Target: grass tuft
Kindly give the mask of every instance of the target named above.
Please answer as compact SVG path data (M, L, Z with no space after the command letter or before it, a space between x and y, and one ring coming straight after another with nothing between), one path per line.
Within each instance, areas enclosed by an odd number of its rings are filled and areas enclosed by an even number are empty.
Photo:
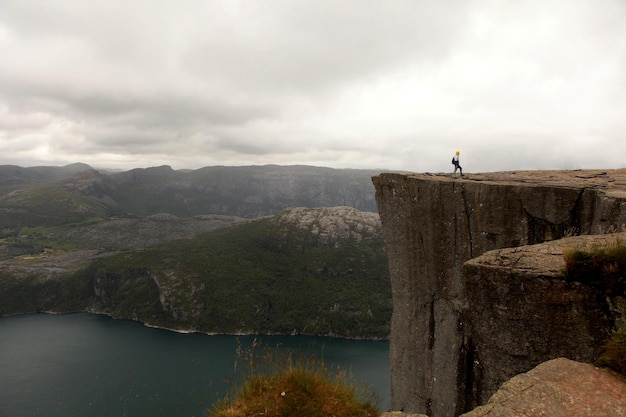
M626 319L623 319L623 327L614 331L604 346L604 351L594 364L597 366L609 368L625 376L626 376Z
M570 281L574 281L593 286L602 289L606 295L611 296L617 295L620 296L626 292L626 245L618 242L614 245L603 247L599 247L588 250L572 250L564 253L564 258L566 263L565 274L565 278Z
M232 397L218 401L207 413L207 417L244 417L260 415L271 417L363 417L378 416L379 412L375 404L375 394L369 393L358 386L350 374L338 368L333 370L327 367L323 361L313 357L294 357L291 352L281 353L276 350L264 349L260 358L255 357L257 346L256 341L250 349L238 349L237 353L240 360L237 366L243 365L242 371L243 381Z

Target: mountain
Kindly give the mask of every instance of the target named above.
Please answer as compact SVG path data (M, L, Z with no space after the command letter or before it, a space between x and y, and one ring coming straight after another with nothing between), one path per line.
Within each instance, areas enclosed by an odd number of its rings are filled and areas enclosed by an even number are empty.
M0 165L0 193L3 194L15 188L25 185L32 185L52 183L58 181L68 178L78 173L92 169L88 165L80 163L73 164L61 167L45 166L31 167L25 168L12 165Z
M207 167L192 171L176 171L167 166L134 170L112 175L116 192L116 200L130 212L145 214L159 212L166 212L180 216L185 216L210 213L252 218L275 214L287 207L317 207L350 206L363 211L376 212L373 186L370 178L378 172L371 170L360 170L336 169L306 166L284 166L269 165L265 166L230 167Z
M305 166L206 167L196 170L176 170L165 166L119 172L99 171L81 163L63 167L33 167L0 166L0 315L37 311L94 311L174 329L224 333L298 333L377 338L387 337L391 312L389 280L375 204L371 170L343 170Z
M93 311L178 330L217 333L311 334L361 338L384 338L388 336L391 313L391 290L379 219L376 213L362 212L349 207L287 209L275 216L240 222L195 237L170 241L144 249L97 257L88 251L84 263L55 264L54 256L29 256L0 268L0 315L37 311Z
M376 212L373 186L370 178L378 172L371 170L336 169L306 166L287 166L207 167L196 170L174 170L168 166L137 169L123 172L108 172L95 170L85 164L74 164L64 167L43 167L23 168L12 166L0 166L0 228L5 234L25 226L50 226L118 216L142 216L165 213L180 217L214 214L250 218L273 215L288 207L318 207L349 206L363 211Z

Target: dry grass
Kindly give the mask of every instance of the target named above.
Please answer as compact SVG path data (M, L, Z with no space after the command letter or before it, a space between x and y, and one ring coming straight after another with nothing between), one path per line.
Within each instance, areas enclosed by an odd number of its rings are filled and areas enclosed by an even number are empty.
M609 368L625 376L626 376L626 319L622 319L623 323L621 328L614 331L604 346L604 351L598 359L596 360L595 365L603 367Z
M207 412L207 417L246 417L255 416L278 417L371 417L378 416L379 412L373 400L375 396L370 393L371 400L366 399L368 393L360 389L348 373L339 369L333 370L328 369L323 362L314 358L302 358L294 359L292 353L280 354L275 351L265 350L260 360L254 357L253 348L245 351L238 350L239 358L243 359L244 371L244 381L233 397L222 400Z
M566 263L565 276L567 280L580 282L601 289L607 296L624 296L626 289L626 245L622 243L618 242L613 245L594 248L587 250L572 250L564 253L564 259Z

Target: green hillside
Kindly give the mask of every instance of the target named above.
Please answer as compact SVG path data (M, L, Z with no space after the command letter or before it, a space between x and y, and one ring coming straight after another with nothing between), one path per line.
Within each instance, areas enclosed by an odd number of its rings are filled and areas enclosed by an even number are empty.
M177 240L140 251L130 251L95 260L78 272L51 279L10 279L5 275L0 283L0 314L8 314L7 307L17 308L20 302L30 307L30 311L47 310L61 311L84 310L103 312L119 318L131 318L154 325L177 329L221 333L295 333L354 337L383 338L388 336L391 311L391 294L387 263L377 215L343 207L331 209L289 209L282 215L236 224L193 238Z
M40 311L95 311L176 329L226 333L297 333L363 337L387 337L391 312L390 285L371 178L377 171L298 166L207 167L195 170L175 170L166 166L118 172L98 171L82 163L59 167L32 167L0 166L0 315Z

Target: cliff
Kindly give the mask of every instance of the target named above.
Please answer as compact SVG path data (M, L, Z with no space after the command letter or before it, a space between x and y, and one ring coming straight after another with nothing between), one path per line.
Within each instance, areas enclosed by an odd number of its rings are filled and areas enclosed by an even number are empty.
M532 279L522 288L523 277L512 271L510 288L502 285L501 277L493 280L491 289L484 271L470 263L463 269L464 262L496 249L533 245L567 236L604 234L623 230L626 223L626 170L607 171L554 171L475 174L456 180L445 174L404 174L386 173L373 177L392 283L393 311L390 336L391 394L392 409L438 417L458 415L484 402L502 381L516 373L527 371L542 361L559 356L564 352L576 359L589 359L602 331L611 327L606 305L572 283L569 288L545 276L543 282ZM556 336L547 343L541 336L524 338L535 333L544 335L557 328L569 317L575 317L575 325L592 326L585 335L589 343L575 351L569 351ZM532 293L537 308L544 308L542 319L524 320L529 313L532 318L534 305L518 301ZM579 314L552 315L563 304ZM490 316L496 329L488 331L488 325L481 326L484 317ZM508 340L505 327L518 320L518 329L508 328ZM562 291L570 291L568 296L556 297ZM514 363L516 367L507 371L507 363ZM464 279L464 272L472 272L476 273ZM524 358L516 362L508 362L513 357ZM507 349L508 357L498 356ZM493 339L498 332L503 339ZM496 345L490 353L489 345Z

